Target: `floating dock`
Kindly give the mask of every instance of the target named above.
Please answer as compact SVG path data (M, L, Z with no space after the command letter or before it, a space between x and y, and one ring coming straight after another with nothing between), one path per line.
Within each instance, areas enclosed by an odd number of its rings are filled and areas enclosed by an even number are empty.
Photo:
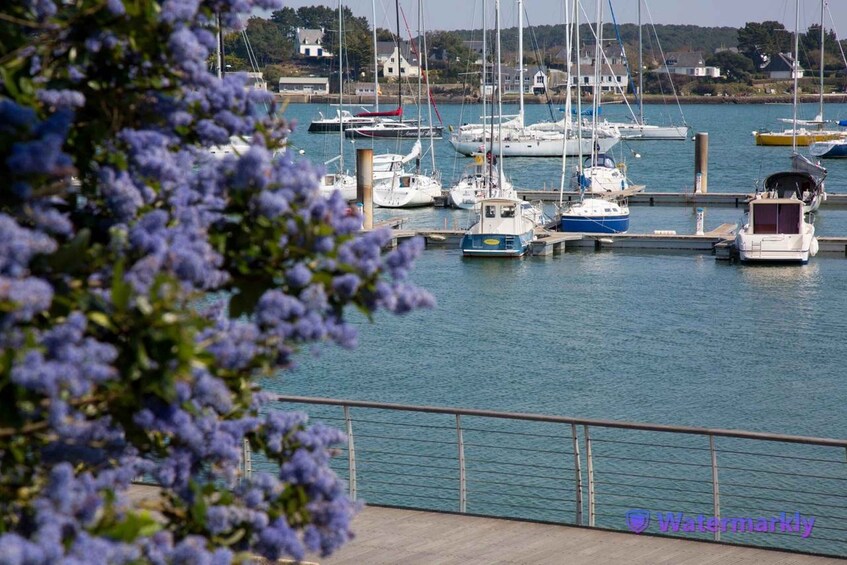
M680 206L703 207L726 207L743 208L754 193L724 193L710 192L704 193L682 192L644 192L634 194L628 197L629 206ZM560 196L558 191L550 190L517 190L517 195L525 201L553 203L558 202ZM827 193L827 198L821 205L821 209L847 209L847 194ZM578 201L580 197L579 192L570 191L562 193L562 201L567 202ZM449 196L446 192L436 201L436 206L444 207L448 206Z

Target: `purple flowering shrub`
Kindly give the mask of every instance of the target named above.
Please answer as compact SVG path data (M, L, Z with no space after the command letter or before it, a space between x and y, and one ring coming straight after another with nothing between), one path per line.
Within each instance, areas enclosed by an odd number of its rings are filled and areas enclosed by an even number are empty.
M230 28L253 9L279 7L273 0L160 1L78 0L12 0L0 24L0 310L0 563L233 562L253 556L302 558L307 551L327 555L349 539L354 506L328 464L334 448L345 441L340 431L309 423L304 415L262 410L267 401L254 381L290 365L300 346L322 342L354 347L357 335L344 316L350 306L368 314L381 308L399 313L433 304L432 297L406 280L421 245L416 241L385 254L387 232L359 233L360 220L339 197L323 198L317 189L320 171L282 155L288 128L274 116L268 96L246 89L239 75L217 79L207 68L215 42L215 14ZM244 441L280 468L277 474L242 475L240 461ZM127 486L142 475L164 486L160 499L129 504ZM239 157L213 158L207 149L228 142L233 135L249 139L251 148Z

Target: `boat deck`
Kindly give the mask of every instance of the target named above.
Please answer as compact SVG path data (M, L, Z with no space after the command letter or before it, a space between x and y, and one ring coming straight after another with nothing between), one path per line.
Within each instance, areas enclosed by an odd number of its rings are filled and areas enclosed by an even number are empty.
M844 564L847 560L709 542L607 531L603 530L463 515L380 507L367 507L352 522L356 538L334 555L324 560L312 555L308 560L325 565L394 564L412 565L453 564L470 565L474 564L591 565L618 564L636 565L677 564L691 565L725 563L736 565L803 565Z

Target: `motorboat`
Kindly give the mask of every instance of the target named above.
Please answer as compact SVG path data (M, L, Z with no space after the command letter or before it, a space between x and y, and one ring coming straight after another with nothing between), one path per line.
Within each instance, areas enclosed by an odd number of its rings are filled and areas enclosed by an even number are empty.
M781 197L771 192L757 194L749 201L744 220L736 235L735 244L740 262L758 262L805 263L818 252L818 242L816 238L814 225L806 219L803 202L793 194L789 197Z
M480 199L476 222L468 229L461 241L462 254L466 256L489 257L519 257L526 254L534 237L534 230L536 226L536 213L525 206L528 203L516 198L502 198L496 197Z
M345 130L344 134L346 138L359 139L418 139L422 138L441 139L443 132L443 126L437 125L428 125L407 121L399 122L393 121L389 122L385 121L381 121L371 125L351 127Z
M826 169L809 161L799 154L793 154L791 170L774 173L765 178L761 192L770 193L775 197L784 198L794 197L802 202L806 214L815 212L826 198L824 181L826 174Z

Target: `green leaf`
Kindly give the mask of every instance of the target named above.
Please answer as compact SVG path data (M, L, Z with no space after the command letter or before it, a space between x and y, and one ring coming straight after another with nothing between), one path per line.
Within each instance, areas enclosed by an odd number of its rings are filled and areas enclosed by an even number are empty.
M113 329L113 325L108 317L102 312L94 311L96 312L89 312L88 315L89 320L102 327L111 330Z
M162 526L146 511L142 511L137 513L132 512L128 512L121 521L104 528L97 533L115 540L126 542L131 542L140 537L147 537L161 530Z
M80 267L86 266L84 259L88 249L91 236L91 231L87 228L83 228L78 233L74 239L57 249L47 260L48 265L55 271L66 273L73 273L78 271Z

